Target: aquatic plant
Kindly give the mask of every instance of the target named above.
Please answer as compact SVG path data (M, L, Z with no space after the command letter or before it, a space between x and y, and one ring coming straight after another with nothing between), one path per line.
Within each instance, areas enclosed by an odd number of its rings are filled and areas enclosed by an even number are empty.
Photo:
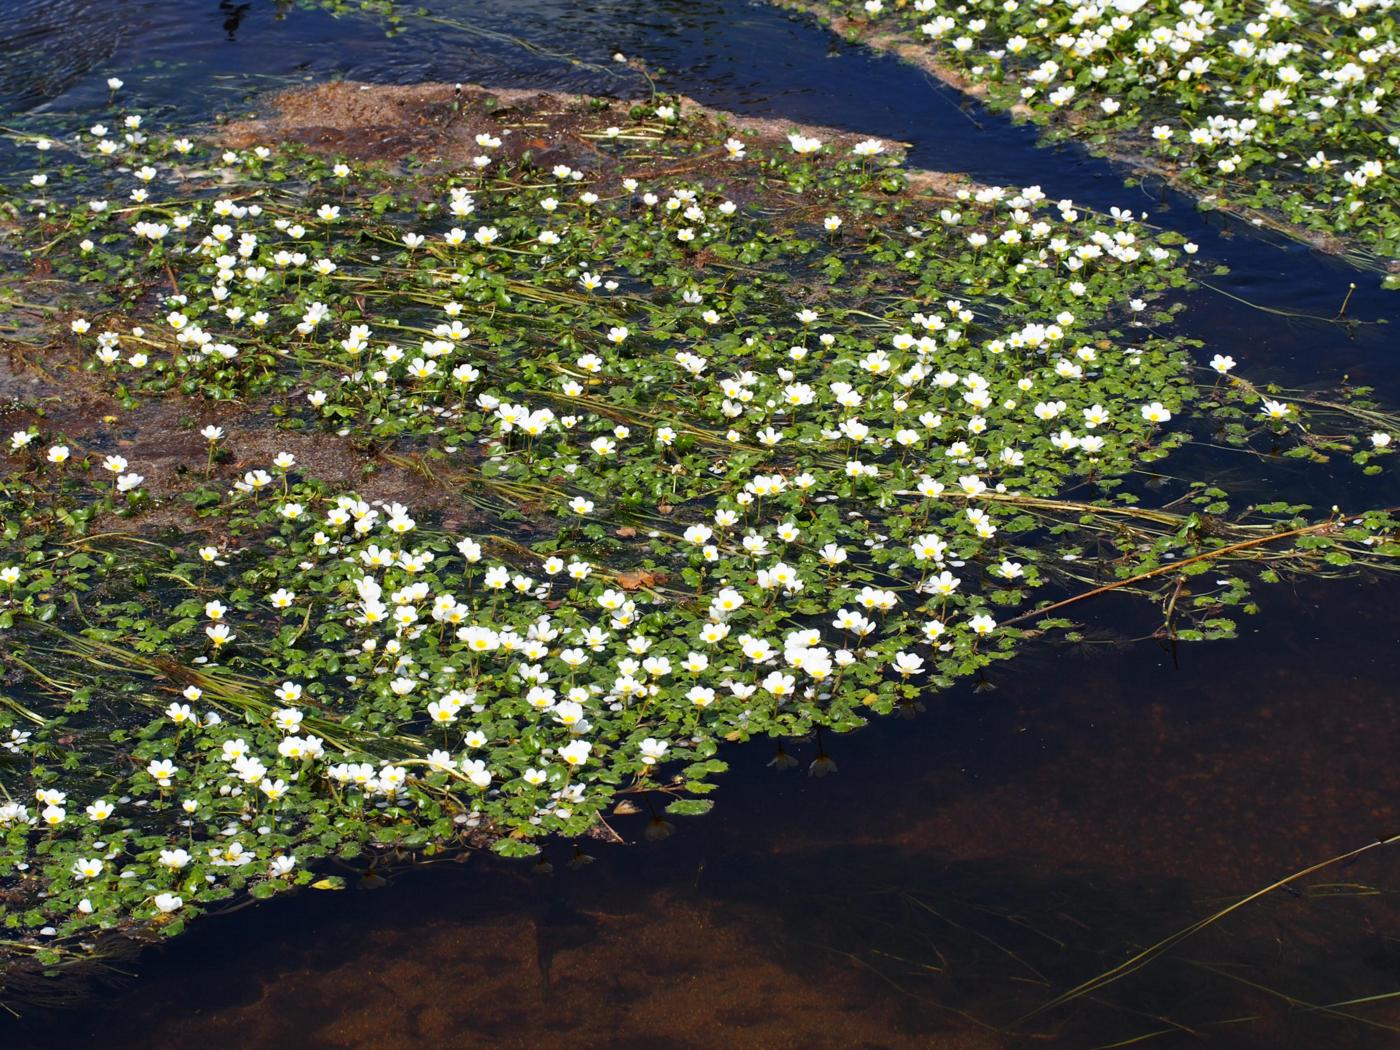
M1167 479L1162 460L1203 440L1307 462L1343 453L1371 472L1389 452L1395 417L1363 399L1280 393L1239 379L1227 353L1202 366L1170 325L1195 247L1123 210L1101 215L1038 190L976 186L904 169L892 143L728 123L677 98L636 105L541 96L531 104L444 86L422 104L473 159L435 166L429 149L397 167L323 157L295 146L229 145L149 132L134 112L77 133L22 141L39 163L8 195L4 247L30 266L8 295L12 351L43 370L69 363L64 388L104 392L135 434L118 448L109 425L38 399L11 438L0 493L0 627L8 676L0 707L0 868L7 956L53 965L88 952L103 934L177 933L197 913L298 885L337 886L318 865L328 857L483 846L520 856L542 835L609 834L605 811L623 794L660 796L679 815L705 812L727 740L848 730L1013 655L1019 643L1076 628L1063 612L1100 593L1140 594L1161 603L1164 637L1228 637L1256 578L1395 564L1394 520L1385 512L1315 514L1285 501L1244 506L1215 484ZM162 433L140 420L149 405L174 405L184 431ZM354 450L321 472L278 445L278 432L327 464L323 449ZM156 470L153 447L183 438L183 460Z
M1400 257L1400 214L1395 176L1400 144L1394 101L1400 33L1391 0L1303 4L1194 0L1182 4L1147 0L1079 0L1063 4L999 0L777 0L781 5L819 14L849 36L896 51L992 106L1041 123L1051 138L1072 137L1147 174L1159 176L1199 198L1202 206L1226 209L1379 269L1393 272Z

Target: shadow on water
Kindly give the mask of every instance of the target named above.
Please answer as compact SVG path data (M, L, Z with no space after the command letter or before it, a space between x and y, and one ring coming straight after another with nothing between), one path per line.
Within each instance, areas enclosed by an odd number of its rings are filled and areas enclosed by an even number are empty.
M439 1043L528 1047L561 1038L580 1046L1088 1047L1106 1045L1184 1046L1378 1047L1400 1045L1398 1000L1383 998L1400 986L1397 856L1391 849L1319 873L1221 921L1128 978L1005 1032L1012 1020L1222 906L1308 865L1400 830L1393 751L1400 734L1400 697L1394 692L1396 584L1364 581L1263 591L1264 614L1242 624L1242 640L1176 651L1104 641L1027 652L989 684L928 697L925 712L822 743L840 772L820 779L805 775L819 744L787 745L800 768L777 772L771 743L738 746L712 816L657 825L647 812L615 819L632 847L554 845L543 868L479 858L387 875L392 889L307 894L198 924L193 933L136 961L140 979L118 979L84 1011L26 1018L6 1046L400 1047ZM1173 195L1124 186L1119 172L1073 148L1037 149L1033 132L966 104L913 69L838 42L807 22L739 0L435 3L434 13L470 21L470 31L408 22L393 39L374 21L272 2L13 0L0 6L0 111L11 116L103 112L107 75L123 76L136 103L183 120L204 120L265 88L338 75L386 83L434 79L618 93L646 91L645 79L611 61L614 51L645 60L661 85L723 108L846 127L914 143L912 162L1106 206L1131 204L1201 243L1201 257L1230 266L1219 287L1272 308L1331 318L1353 279L1359 281L1348 315L1368 321L1395 314L1397 301L1337 260L1261 240ZM1386 326L1345 327L1260 311L1207 289L1195 294L1181 325L1261 378L1291 385L1374 382L1394 401L1400 377ZM1312 503L1400 503L1393 479L1361 482L1347 466L1308 475ZM1248 464L1261 489L1297 485L1295 466ZM1155 624L1124 622L1112 597L1094 611L1118 635L1150 634ZM1211 477L1246 469L1228 456L1191 465Z

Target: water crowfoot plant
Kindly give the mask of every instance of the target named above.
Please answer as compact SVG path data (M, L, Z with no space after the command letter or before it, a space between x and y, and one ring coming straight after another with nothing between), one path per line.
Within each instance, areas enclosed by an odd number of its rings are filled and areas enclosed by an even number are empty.
M1395 98L1399 29L1391 0L1344 0L1322 4L1238 3L1231 0L1078 0L1064 4L1019 0L914 0L888 4L837 0L776 0L780 5L817 15L847 36L895 52L993 107L1042 124L1051 138L1072 137L1146 175L1161 178L1198 198L1202 206L1223 209L1389 274L1387 285L1400 279L1400 222L1395 181L1400 149Z
M1123 210L1101 215L1028 187L986 187L904 169L895 145L819 129L729 120L678 98L643 104L432 85L373 93L347 83L284 99L348 152L328 156L292 145L294 125L242 125L215 144L143 130L54 133L74 163L53 179L10 186L5 248L28 265L10 309L31 340L17 351L69 369L67 393L20 405L0 486L0 620L7 673L0 711L0 875L10 958L55 965L112 935L173 934L200 913L322 881L326 859L483 847L526 855L542 836L599 834L606 809L635 794L675 815L705 811L729 740L846 731L992 666L1035 638L1077 630L1067 614L1093 595L1135 595L1158 603L1173 639L1229 636L1256 579L1394 567L1395 523L1386 511L1321 512L1166 474L1167 462L1215 440L1308 464L1344 452L1364 472L1383 468L1397 419L1363 396L1296 395L1250 385L1221 347L1211 364L1171 330L1175 292L1191 282L1189 246ZM411 153L370 162L347 151L372 99L427 129Z

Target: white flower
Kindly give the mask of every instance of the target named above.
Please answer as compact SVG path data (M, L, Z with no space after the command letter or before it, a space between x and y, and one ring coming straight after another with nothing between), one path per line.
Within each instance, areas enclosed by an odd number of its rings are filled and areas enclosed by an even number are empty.
M462 772L475 787L483 790L491 784L493 777L492 773L486 768L484 761L477 759L466 759L461 764Z
M78 858L73 864L70 870L78 881L83 881L97 878L102 872L104 865L100 859Z
M649 737L640 742L639 747L641 754L641 760L644 765L652 765L664 757L669 748L669 744L665 741Z
M969 625L974 632L980 636L989 634L996 628L996 622L990 615L984 614L979 614L972 617L969 621Z
M898 652L892 666L897 673L906 678L921 673L924 668L924 661L917 654L906 652Z
M182 869L187 866L191 859L190 855L184 848L160 849L158 861L160 865L173 871Z
M574 740L559 750L559 756L569 765L575 767L584 765L587 761L592 749L591 743L581 740Z
M114 808L110 803L103 799L98 799L86 807L85 811L90 820L96 822L100 822L104 820L114 812Z

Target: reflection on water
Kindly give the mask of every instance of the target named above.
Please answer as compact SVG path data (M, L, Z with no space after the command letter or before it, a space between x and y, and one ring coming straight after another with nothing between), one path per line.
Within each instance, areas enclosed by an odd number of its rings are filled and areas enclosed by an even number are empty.
M1391 689L1393 634L1365 624L1363 610L1400 597L1400 588L1355 583L1277 596L1254 632L1238 642L1185 649L1179 667L1149 644L1029 658L1003 670L991 691L958 690L930 700L927 712L824 743L840 772L817 780L803 774L816 744L788 746L800 768L773 770L771 744L738 747L712 816L676 822L669 838L647 840L648 813L614 819L631 846L557 844L541 867L476 858L388 876L389 888L306 895L209 922L143 961L144 978L99 995L107 1008L69 1018L33 1045L204 1046L398 1047L434 1042L530 1047L558 1038L579 1046L1091 1047L1182 1026L1148 1046L1386 1047L1396 1045L1399 1010L1385 1002L1317 1008L1392 992L1400 975L1400 853L1380 851L1318 873L1223 920L1127 978L1009 1034L996 1029L1196 920L1286 875L1400 828L1392 747L1400 735L1400 700Z
M1000 1047L1133 1045L1375 1047L1400 1045L1398 1001L1377 998L1400 988L1399 851L1386 849L1326 870L1232 915L1136 973L1007 1033L1014 1019L1220 907L1287 874L1400 829L1393 752L1400 728L1400 698L1393 693L1397 585L1359 582L1263 591L1265 611L1237 642L1165 652L1148 643L1032 651L1001 671L988 692L962 689L928 698L925 712L823 743L840 772L817 780L804 774L818 743L787 745L799 768L772 769L772 745L738 746L712 816L660 825L645 811L613 821L632 846L556 844L542 868L477 858L387 876L389 889L307 894L210 921L136 965L143 977L101 991L91 1012L29 1018L6 1045L399 1047L439 1043L533 1047L558 1038L580 1046ZM373 21L269 2L12 0L0 6L0 113L87 113L105 105L107 75L126 77L137 101L181 119L202 119L266 86L339 74L373 81L453 80L637 93L646 79L610 59L615 51L645 59L662 86L726 108L825 122L915 143L914 161L1102 204L1133 203L1201 242L1203 256L1230 264L1229 293L1284 309L1332 317L1353 275L1340 263L1223 230L1179 200L1126 189L1109 167L1070 149L1034 150L1033 133L964 106L912 69L840 45L804 22L740 0L626 0L436 3L435 13L469 22L469 30L415 25L391 41ZM1188 331L1248 363L1252 375L1290 384L1368 382L1396 397L1400 376L1384 326L1343 327L1258 311L1204 290L1181 322ZM1264 468L1261 489L1351 507L1400 502L1394 479L1362 480L1344 463L1327 475L1279 463ZM1397 311L1365 276L1349 314L1369 321ZM1108 597L1095 613L1117 634L1143 634ZM1190 463L1202 476L1261 470L1226 457Z

